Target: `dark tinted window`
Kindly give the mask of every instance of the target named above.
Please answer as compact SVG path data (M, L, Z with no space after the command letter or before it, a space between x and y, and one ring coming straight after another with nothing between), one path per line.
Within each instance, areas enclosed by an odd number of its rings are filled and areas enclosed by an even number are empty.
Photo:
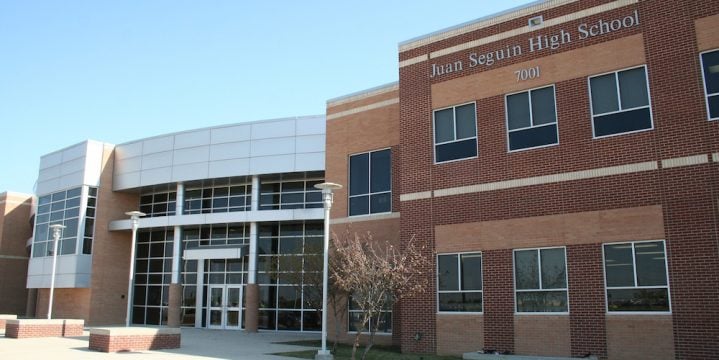
M349 216L377 213L391 212L391 149L386 149L367 153L352 155L350 157L349 176L350 180L349 203Z

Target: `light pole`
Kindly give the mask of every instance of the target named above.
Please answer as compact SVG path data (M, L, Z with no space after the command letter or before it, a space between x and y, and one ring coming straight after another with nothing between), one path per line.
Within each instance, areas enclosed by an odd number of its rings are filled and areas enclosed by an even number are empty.
M327 350L327 306L328 284L328 266L329 248L330 216L330 211L333 200L333 190L337 190L342 188L343 186L335 183L325 182L324 183L316 184L315 187L322 190L323 203L324 207L324 249L323 272L322 325L322 346L314 358L317 360L322 360L333 359L333 357L329 350Z
M131 251L130 260L129 275L129 279L127 293L126 325L126 327L130 327L130 317L132 302L134 271L135 258L136 238L137 230L138 228L139 218L146 215L146 214L139 211L132 211L124 213L130 217L132 228Z
M54 242L53 249L53 257L52 270L49 300L47 317L48 321L50 318L51 320L54 295L56 268L58 245L58 243L61 237L62 231L66 226L59 224L54 224L49 226L52 231L53 238Z

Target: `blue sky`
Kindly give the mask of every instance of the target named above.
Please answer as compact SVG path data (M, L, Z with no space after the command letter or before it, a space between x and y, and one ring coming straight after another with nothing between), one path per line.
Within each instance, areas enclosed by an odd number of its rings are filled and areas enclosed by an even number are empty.
M3 0L0 4L0 150L0 191L33 192L40 156L89 139L116 144L170 132L245 121L325 113L325 100L398 80L397 47L399 42L527 3L527 1L452 0L274 1L213 0L209 1L148 0L65 0L61 1Z

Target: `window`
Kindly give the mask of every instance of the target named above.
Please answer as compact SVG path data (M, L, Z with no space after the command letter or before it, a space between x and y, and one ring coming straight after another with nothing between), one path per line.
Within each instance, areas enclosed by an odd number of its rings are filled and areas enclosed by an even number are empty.
M88 187L88 195L84 226L82 249L82 254L92 254L92 244L94 236L94 227L97 199L97 187Z
M392 301L388 298L385 302L385 306L381 309L379 314L370 318L368 322L361 330L361 332L369 332L369 329L377 328L377 333L392 334ZM348 308L348 331L352 332L356 332L361 324L364 312L352 298L351 295L348 300L349 303Z
M443 254L437 256L438 276L438 311L443 312L482 312L482 260L481 253L464 253L462 254Z
M244 223L232 223L230 224L208 224L196 226L190 226L184 227L182 233L183 243L184 249L192 249L207 246L215 246L230 247L249 243L250 233L249 235L250 226Z
M264 176L261 179L259 209L264 210L295 209L322 208L323 206L321 194L321 190L316 188L315 185L324 182L324 172L308 172L304 173L280 174Z
M643 312L647 311L662 312L670 312L668 281L664 241L650 241L646 242L635 242L604 245L604 261L608 312Z
M385 149L361 154L351 155L349 161L349 176L350 180L349 189L349 216L391 212L391 149Z
M191 183L186 186L186 190L184 194L184 214L198 214L249 211L251 207L251 201L252 187L249 178L240 177L238 178L221 178L207 181L207 183ZM167 215L174 215L174 193L170 193L168 207L173 211Z
M707 104L707 112L710 120L715 120L719 119L719 50L712 50L714 51L706 52L701 54L701 61L705 88L705 92Z
M600 137L639 131L653 128L649 99L649 94L646 76L646 68L642 66L635 68L597 76L589 78L594 137Z
M259 286L259 328L265 330L283 330L320 331L322 327L321 317L322 291L313 285L321 282L322 276L324 227L321 221L309 221L305 222L264 223L259 227L257 245L257 282Z
M176 191L164 190L166 191L148 192L143 192L140 198L140 211L144 213L149 217L168 216L175 215L176 201Z
M506 96L506 107L509 151L521 150L551 145L558 143L558 134L555 103L554 86L549 86L543 88L512 94Z
M167 325L169 290L172 268L172 258L174 230L170 229L142 229L137 232L137 237L132 315L132 323L144 325Z
M516 312L521 313L554 312L568 312L566 263L565 258L565 248L551 248L520 250L515 250L514 255L516 299Z
M85 187L78 187L41 196L38 200L38 204L33 237L32 258L51 256L54 248L54 239L49 226L53 224L60 224L65 226L61 233L61 238L58 243L58 255L71 255L78 254L78 250L82 250L82 254L91 254L92 248L92 241L94 234L94 222L97 197L97 188L87 186L86 195L83 194Z
M462 105L434 111L434 132L435 154L435 162L437 163L473 157L477 157L477 139L475 103Z

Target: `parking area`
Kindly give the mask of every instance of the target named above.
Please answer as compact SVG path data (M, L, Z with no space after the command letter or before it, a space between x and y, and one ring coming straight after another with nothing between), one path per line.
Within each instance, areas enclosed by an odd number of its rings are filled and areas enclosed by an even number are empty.
M287 358L268 354L280 352L307 349L306 347L278 344L278 342L318 339L320 334L272 332L246 333L242 331L230 331L182 328L182 346L178 349L151 351L109 353L94 352L88 349L89 332L85 331L83 337L61 338L47 338L13 339L4 337L4 333L0 332L0 358L6 359L141 359L283 359Z

